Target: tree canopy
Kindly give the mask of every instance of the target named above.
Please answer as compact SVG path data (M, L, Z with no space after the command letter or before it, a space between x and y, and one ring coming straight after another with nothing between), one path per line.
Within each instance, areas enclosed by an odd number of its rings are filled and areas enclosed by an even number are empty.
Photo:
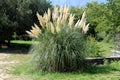
M8 40L9 42L12 38L13 34L15 34L19 36L27 34L25 32L25 31L30 29L31 27L34 23L38 23L37 16L36 18L36 13L37 11L40 15L44 15L42 14L47 11L48 8L52 7L51 2L48 0L0 0L0 42L3 41ZM103 40L107 41L111 40L115 37L115 33L118 32L120 32L120 20L119 16L120 12L120 0L107 0L107 2L105 3L99 3L95 1L88 3L87 3L86 7L70 7L71 9L71 13L75 14L75 22L79 19L81 18L83 12L85 11L87 15L87 17L86 18L88 23L90 23L88 34L88 35L92 35L94 37L98 40Z
M33 23L38 21L36 17L36 12L37 12L41 14L42 14L49 8L47 7L51 7L51 2L47 0L0 0L0 41L2 42L6 40L10 41L12 38L12 36L14 32L18 35L23 35L25 34L25 30L31 29L30 28L32 24L33 26Z
M86 7L80 8L73 8L75 9L70 11L74 11L74 12L76 15L81 14L82 11L86 11L87 15L86 19L88 19L86 20L90 23L89 30L89 35L91 35L97 39L98 40L103 40L108 41L113 40L114 36L115 38L115 33L118 32L120 32L120 20L119 16L120 12L120 0L107 0L107 2L105 3L99 3L96 1L92 1L94 2L87 3ZM77 19L80 17L76 17Z

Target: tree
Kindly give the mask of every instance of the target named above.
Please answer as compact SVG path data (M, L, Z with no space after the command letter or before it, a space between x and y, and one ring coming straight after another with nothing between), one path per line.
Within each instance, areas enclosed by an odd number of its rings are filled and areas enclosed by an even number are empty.
M113 37L114 38L116 33L119 32L120 32L120 20L119 16L120 12L120 0L107 0L106 7L107 5L106 10L106 15L105 15L107 20L108 20L109 23L111 28L109 31L111 35L111 37Z
M120 0L107 0L107 5L106 3L107 7L106 11L107 9L106 14L106 18L109 22L110 24L111 30L108 31L111 32L111 35L113 39L116 46L115 48L116 50L120 50L120 16L119 18L120 12Z
M116 32L120 31L120 19L118 15L120 14L120 7L119 3L120 5L120 0L107 0L107 3L103 4L104 3L99 4L96 2L92 2L87 4L87 9L86 7L87 15L87 19L90 24L90 33L94 34L97 39L99 40L103 40L108 41L113 40L114 37Z
M3 41L8 40L8 43L12 37L12 33L16 27L14 26L18 24L15 22L15 12L16 14L15 7L17 5L13 4L12 5L13 1L5 0L0 0L1 4L0 2L0 42L5 42ZM16 3L16 0L13 2Z
M103 27L107 25L104 24L105 18L105 17L103 13L104 13L105 9L104 8L105 4L98 4L95 0L94 2L88 3L87 2L87 6L83 8L84 7L78 8L74 7L76 8L72 7L71 10L71 12L75 14L75 21L81 17L81 13L84 11L86 11L87 17L86 18L88 23L90 23L88 34L89 35L91 35L97 39L101 39L104 37L99 34L103 33L103 29L105 29ZM101 27L103 28L100 28Z
M104 32L106 28L106 26L105 21L106 23L105 19L105 15L104 17L105 8L104 10L105 6L105 5L101 3L102 4L98 4L97 2L90 2L92 3L88 3L87 6L86 10L87 14L87 19L90 24L90 29L89 34L93 35L96 39L101 40L105 37L105 32Z
M13 33L16 32L17 35L23 35L25 34L25 30L31 29L30 28L32 24L33 26L33 23L38 21L36 17L36 12L40 12L38 13L42 14L46 11L48 7L51 7L50 1L46 0L11 0L13 1L9 0L0 0L0 42L5 42L5 40L8 40L9 43L12 38Z
M47 11L47 9L51 7L51 5L49 1L47 0L28 0L27 4L29 5L27 7L25 2L24 1L22 5L19 6L22 8L19 12L21 16L22 15L20 19L19 17L20 22L19 20L20 24L19 25L23 27L18 27L17 35L24 35L26 32L25 31L30 29L31 25L35 24L33 23L38 23L38 18L37 20L36 14L37 12L42 15L43 15L43 13Z

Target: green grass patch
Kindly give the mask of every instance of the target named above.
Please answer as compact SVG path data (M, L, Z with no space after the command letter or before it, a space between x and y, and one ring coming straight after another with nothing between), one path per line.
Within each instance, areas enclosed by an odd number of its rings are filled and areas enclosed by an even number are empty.
M118 62L112 62L111 64L105 63L105 65L101 65L92 67L89 69L87 69L83 72L81 72L77 71L79 72L63 73L56 73L40 72L36 72L32 70L31 65L30 67L28 62L25 63L25 61L29 60L25 58L27 57L25 55L23 60L23 58L21 59L22 58L18 55L10 55L13 56L16 60L18 56L20 61L21 61L20 64L18 64L14 67L13 68L10 72L11 73L18 76L23 76L27 78L30 78L32 80L120 80L120 61ZM112 44L103 42L98 42L98 46L99 45L102 52L102 54L106 55L104 56L108 56L112 55L111 48L112 50L114 46ZM23 40L24 44L28 41L24 42ZM21 40L20 43L21 45ZM16 44L16 41L15 42ZM28 43L29 45L29 42Z
M30 48L30 47L33 43L33 41L28 41L18 40L14 40L12 41L11 42L11 47L14 48L25 49L26 47L26 49Z
M79 72L65 73L56 73L40 72L34 72L31 67L30 67L28 63L24 63L29 59L26 59L27 56L26 55L18 54L13 54L7 59L5 59L10 61L12 58L12 60L16 60L20 61L20 64L16 64L18 65L14 66L12 70L10 70L10 74L11 73L18 76L24 76L26 78L30 78L25 80L31 80L29 79L34 80L120 80L120 61L118 62L112 62L111 64L107 64L107 63L104 65L93 67L89 69L86 69L86 71L82 72L77 71ZM106 56L111 56L112 54L111 50L114 48L114 45L109 43L101 42L97 42L103 55ZM12 46L16 45L17 46L13 49L17 49L15 48L22 50L20 49L22 48L26 48L25 45L28 45L30 47L32 43L32 41L28 41L14 40L16 41L12 41ZM0 48L1 51L6 51L6 48L5 50L1 50ZM17 47L20 47L18 48Z
M34 71L32 67L31 68L30 64L28 60L29 58L29 54L28 56L24 56L24 59L21 59L19 55L15 55L13 56L19 57L20 64L18 64L11 69L9 73L10 73L17 76L23 76L27 79L25 80L30 80L28 79L33 80L119 80L120 78L120 61L116 62L118 61L113 62L110 64L106 61L104 65L102 65L94 66L90 68L83 71L71 72L58 73L58 72L53 73L47 72L43 72L37 71L39 72Z
M19 40L12 40L11 43L20 44L25 44L28 45L26 44L30 45L33 44L33 41L29 41Z
M77 71L79 72L64 73L56 73L40 72L34 72L27 63L23 63L16 67L14 69L11 73L18 76L24 75L24 76L31 78L31 80L119 80L120 78L120 61L118 62L113 62L110 64L106 63L105 65L98 66L92 67L94 68L88 69L88 70L84 72L81 72Z
M113 54L111 50L115 49L114 48L114 44L110 43L103 42L99 42L97 43L100 48L101 54L104 56L112 56L112 54Z

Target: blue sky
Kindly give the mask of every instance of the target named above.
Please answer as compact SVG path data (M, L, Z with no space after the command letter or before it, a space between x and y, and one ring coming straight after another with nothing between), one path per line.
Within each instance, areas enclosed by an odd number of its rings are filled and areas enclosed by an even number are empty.
M98 1L100 3L104 2L105 4L106 0L49 0L51 1L53 5L62 5L60 6L65 5L80 6L85 6L87 2Z

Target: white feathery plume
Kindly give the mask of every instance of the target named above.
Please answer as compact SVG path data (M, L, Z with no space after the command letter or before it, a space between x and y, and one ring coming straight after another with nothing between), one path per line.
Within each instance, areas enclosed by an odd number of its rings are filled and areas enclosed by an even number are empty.
M81 20L78 20L75 25L76 28L78 28L80 21Z
M76 15L70 14L68 25L70 26L70 29L73 24L74 22L74 16Z
M84 30L85 35L89 29L89 24L87 24Z
M50 23L51 25L51 31L54 35L54 27L52 22Z
M40 16L38 12L37 15L39 22L44 30L45 26L45 25L43 17L41 15Z

